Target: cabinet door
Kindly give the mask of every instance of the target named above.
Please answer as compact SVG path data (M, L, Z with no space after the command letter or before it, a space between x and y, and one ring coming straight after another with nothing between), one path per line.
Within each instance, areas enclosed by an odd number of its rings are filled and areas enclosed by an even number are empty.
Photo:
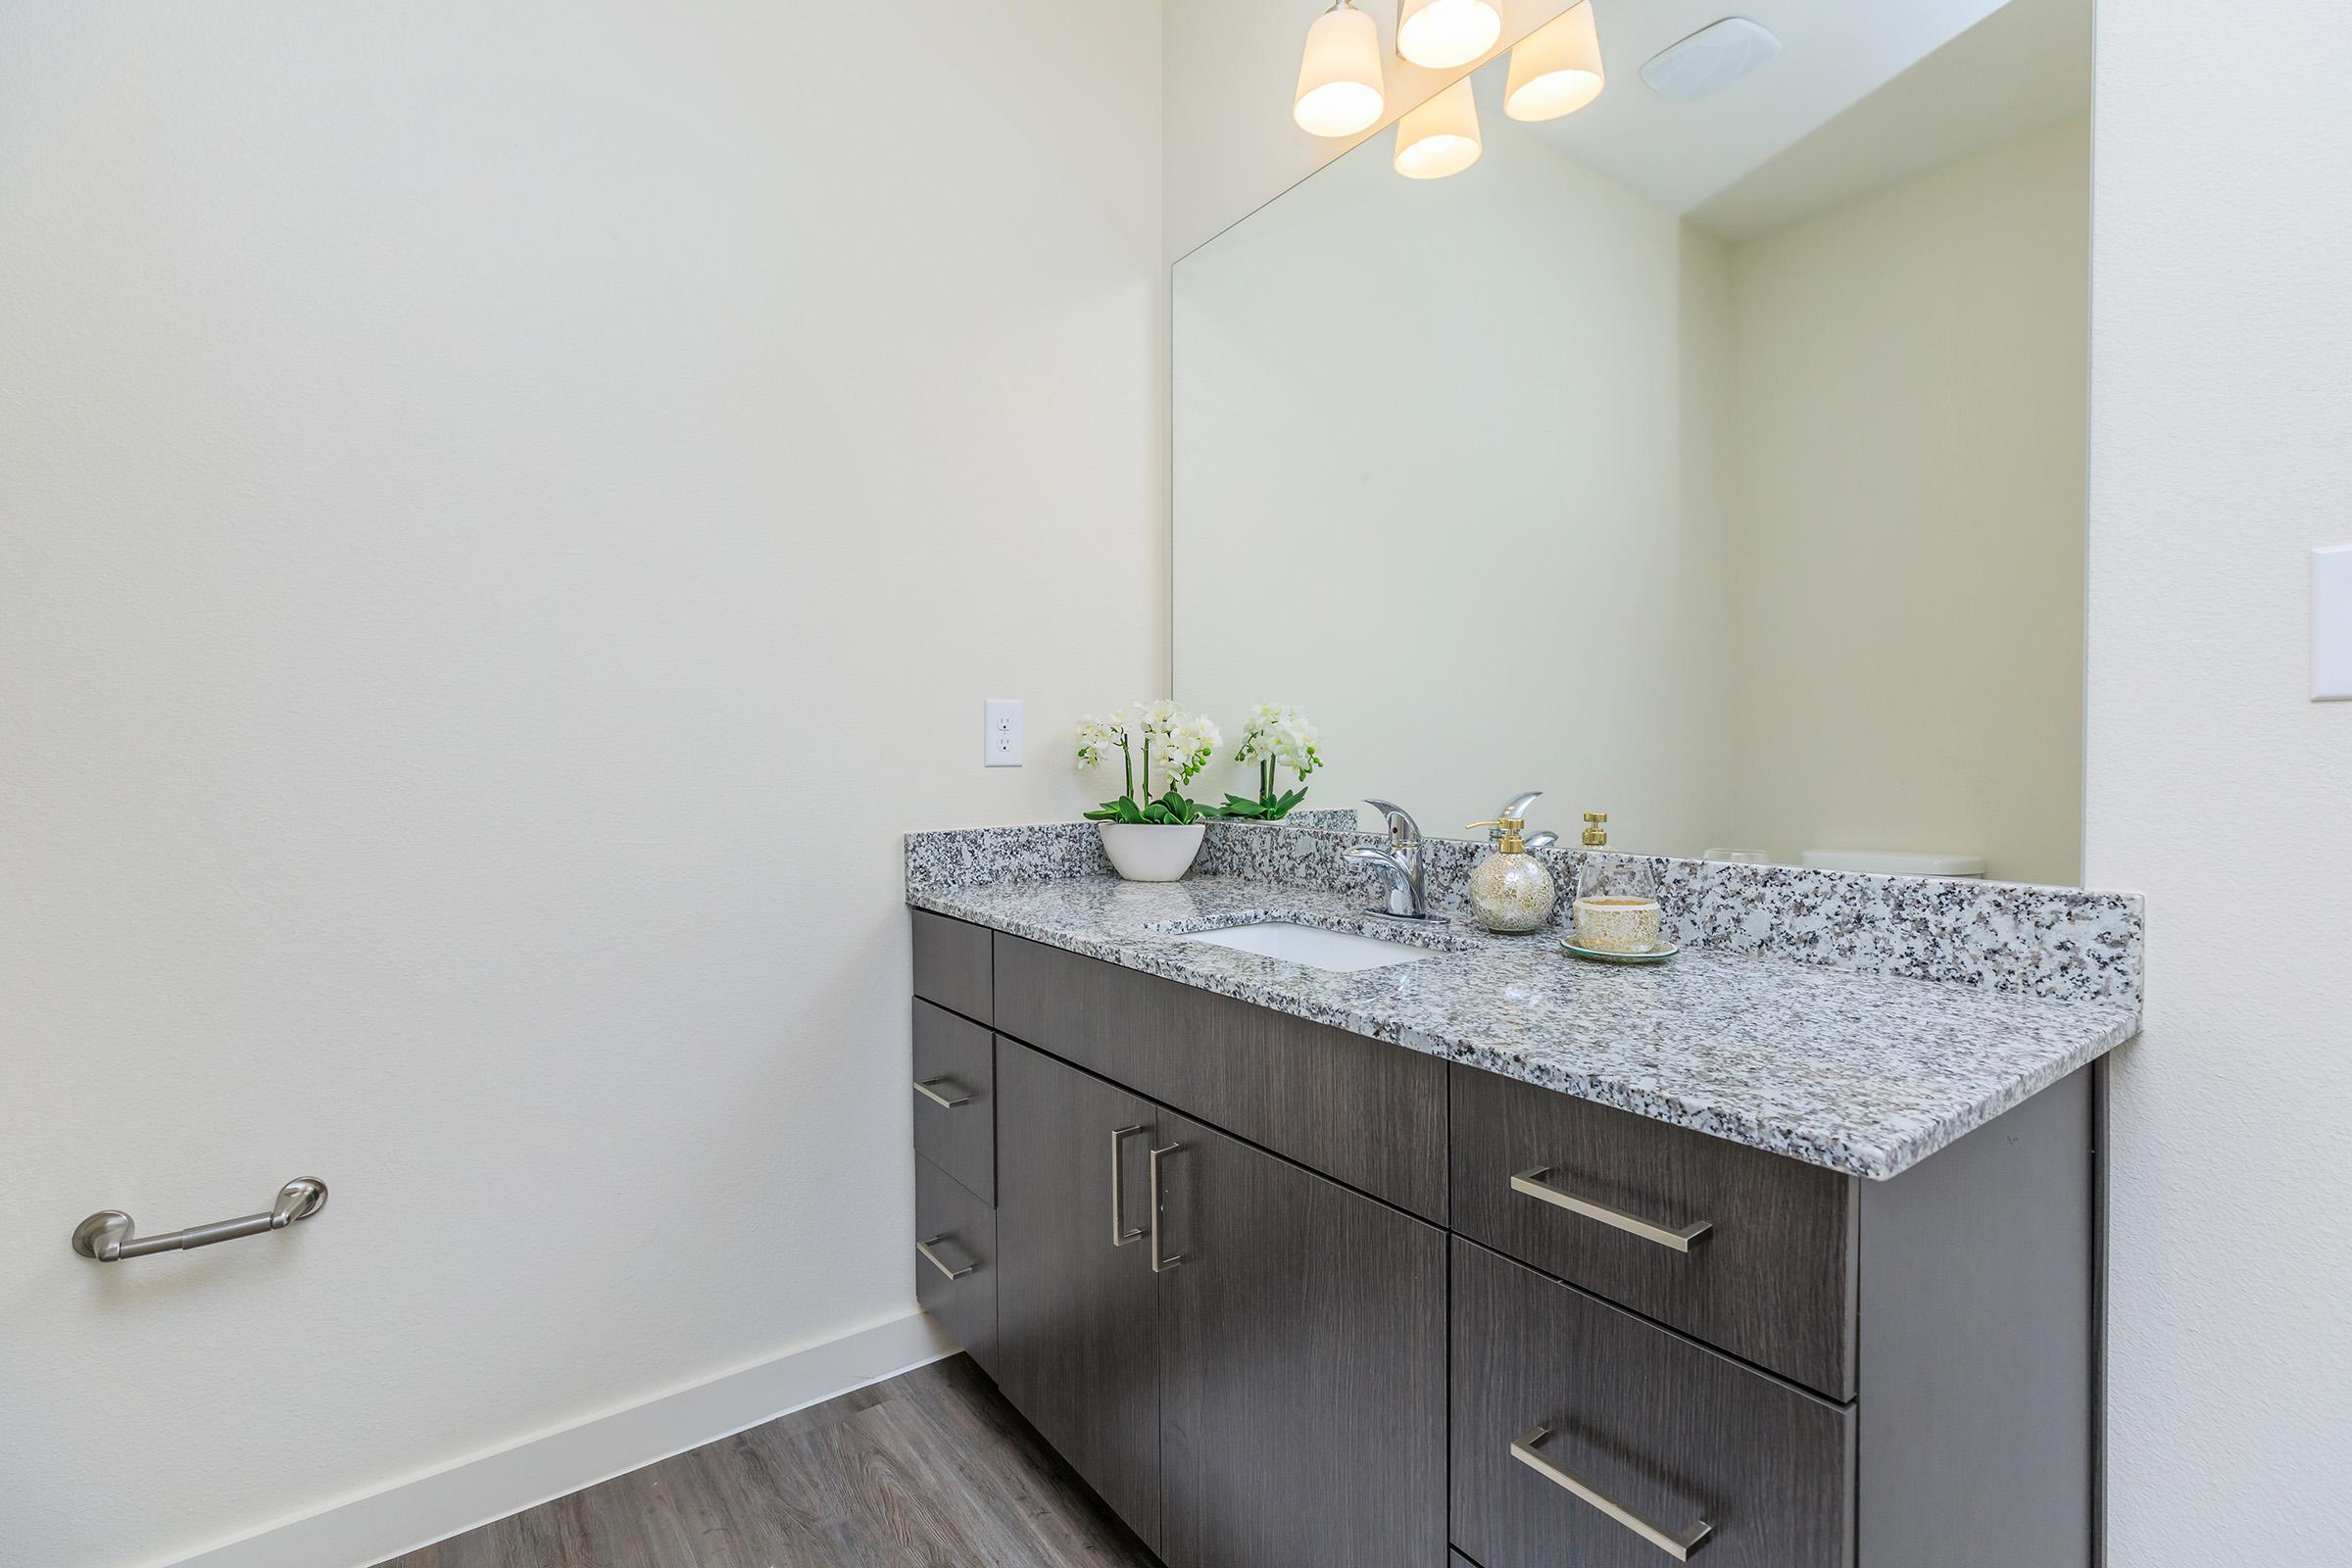
M1175 1152L1161 1155L1158 1275L1162 1368L1162 1556L1171 1568L1426 1568L1446 1558L1446 1261L1443 1232L1277 1157L1170 1114L1166 1116Z
M1154 1294L1146 1242L1146 1151L1163 1140L1156 1108L1107 1083L1004 1039L998 1053L998 1304L997 1374L1000 1388L1054 1447L1149 1545L1158 1544L1160 1507L1159 1371ZM1124 1213L1113 1213L1114 1186L1124 1200Z

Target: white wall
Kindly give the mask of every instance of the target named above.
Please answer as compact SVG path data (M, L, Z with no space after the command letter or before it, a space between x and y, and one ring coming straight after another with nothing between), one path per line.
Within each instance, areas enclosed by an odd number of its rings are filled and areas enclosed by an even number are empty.
M1298 128L1290 116L1306 30L1331 0L1164 0L1164 170L1166 256L1179 257L1388 124L1459 75L1466 68L1433 72L1405 62L1393 51L1398 0L1360 0L1359 8L1375 19L1383 44L1387 111L1381 123L1357 138L1320 139ZM1504 24L1493 55L1570 8L1568 0L1496 0Z
M1732 247L1730 264L1738 368L1731 659L1739 787L1727 800L1725 838L1791 860L1804 848L1876 848L1978 854L1993 878L2071 885L2081 881L2083 473L2088 275L2088 125L2081 119L2028 134Z
M160 1561L465 1453L911 1310L903 828L1066 816L1085 800L1060 740L1069 717L1157 682L1158 11L1071 0L810 8L581 0L368 6L125 1L0 11L0 1562L85 1568ZM305 1172L333 1185L328 1211L290 1235L104 1268L69 1254L74 1221L114 1204L153 1231L248 1210ZM982 697L1027 698L1032 764L983 773L977 760Z
M2352 542L2352 187L2328 152L2352 138L2352 101L2341 90L2341 8L2312 0L2285 0L2253 13L2102 6L2095 108L2086 864L2092 885L2144 891L2150 909L2146 1032L2118 1057L2113 1079L2109 1520L2117 1568L2314 1568L2342 1562L2341 1481L2352 1461L2352 1262L2341 1216L2352 1209L2352 705L2308 703L2307 549Z

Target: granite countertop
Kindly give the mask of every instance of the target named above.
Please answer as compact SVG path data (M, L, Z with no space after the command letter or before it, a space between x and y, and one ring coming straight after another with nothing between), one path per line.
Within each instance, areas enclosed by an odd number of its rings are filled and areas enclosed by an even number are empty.
M1181 938L1271 916L1372 935L1400 934L1340 891L1199 874L1176 884L1129 883L1098 873L1045 880L969 886L909 884L907 902L933 911L1864 1178L1888 1179L2133 1036L2139 1023L2136 999L2054 1000L1931 980L1848 971L1782 958L1689 948L1665 966L1612 967L1572 959L1556 950L1556 932L1501 938L1459 921L1409 937L1437 950L1415 963L1340 974Z

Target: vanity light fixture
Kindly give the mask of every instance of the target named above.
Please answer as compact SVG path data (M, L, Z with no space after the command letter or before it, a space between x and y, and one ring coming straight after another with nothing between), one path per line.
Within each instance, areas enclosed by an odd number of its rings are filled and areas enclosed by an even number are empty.
M1471 79L1466 75L1403 116L1398 122L1394 166L1398 173L1414 179L1434 179L1456 173L1474 164L1483 151Z
M1306 40L1294 104L1294 117L1298 126L1317 136L1345 138L1376 125L1386 106L1378 30L1373 19L1355 8L1351 0L1338 0L1311 24Z
M1519 42L1511 52L1504 101L1505 115L1520 122L1539 122L1559 118L1586 107L1601 93L1605 79L1592 0L1585 0Z
M1412 64L1431 69L1448 69L1475 61L1492 48L1501 33L1502 20L1494 0L1401 0L1396 34L1397 53Z

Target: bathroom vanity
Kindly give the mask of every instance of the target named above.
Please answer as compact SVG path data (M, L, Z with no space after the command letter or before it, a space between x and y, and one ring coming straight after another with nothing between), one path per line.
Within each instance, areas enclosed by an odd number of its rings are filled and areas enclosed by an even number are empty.
M1635 857L1542 850L1564 905L1586 870L1654 917L1682 952L1662 968L1584 966L1555 931L1481 932L1462 892L1488 845L1217 821L1189 879L1152 888L1117 882L1085 824L909 838L921 1297L1006 1396L1168 1564L1179 1568L1633 1568L1700 1554L1724 1568L2083 1568L2099 1551L2100 1056L2135 1031L2141 944L2136 901L2035 884L2081 872L2089 7L2035 0L1959 17L1903 6L1810 18L1788 65L1672 92L1637 68L1702 19L1602 0L1570 24L1617 64L1607 87L1571 114L1504 111L1523 55L1496 55L1447 89L1471 157L1442 179L1400 178L1404 127L1370 137L1178 261L1170 271L1170 696L1238 729L1237 715L1310 710L1322 744L1288 763L1319 808L1381 795L1529 851L1580 814ZM1220 750L1197 794L1248 784L1249 746Z
M2052 909L2021 909L2021 893L1744 866L1690 873L1805 879L1803 899L1936 899L1893 925L1911 944L1875 973L1701 946L1660 971L1575 965L1545 939L1384 930L1349 876L1314 870L1348 836L1220 825L1204 876L1155 888L1119 883L1089 862L1083 827L910 840L919 1299L1106 1503L1174 1568L1613 1568L1698 1556L1740 1568L2029 1568L2094 1561L2101 1215L2093 1060L2136 1029L2137 905L2066 892ZM1397 963L1340 973L1194 939L1269 919L1402 942ZM1901 966L1964 961L1944 938L1974 930L1974 984L1908 978ZM1674 907L1686 943L1706 937L1705 898L1688 884ZM1994 903L2013 940L2052 951L1996 952Z

